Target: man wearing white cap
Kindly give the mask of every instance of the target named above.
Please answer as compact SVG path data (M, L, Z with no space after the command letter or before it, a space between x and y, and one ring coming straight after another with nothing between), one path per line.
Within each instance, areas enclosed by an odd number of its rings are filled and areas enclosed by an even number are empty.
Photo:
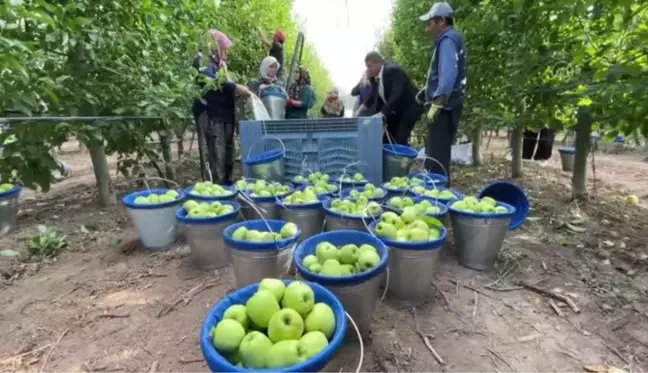
M465 97L466 71L466 58L464 38L454 27L453 9L447 2L436 2L431 8L429 12L421 16L420 20L426 23L427 30L435 39L434 49L429 68L426 87L418 94L417 99L421 100L424 93L425 103L430 106L427 116L428 124L428 134L426 144L426 150L427 156L438 161L443 167L429 159L425 161L425 168L432 172L441 173L446 173L450 185L450 171L451 147L457 131L463 108Z

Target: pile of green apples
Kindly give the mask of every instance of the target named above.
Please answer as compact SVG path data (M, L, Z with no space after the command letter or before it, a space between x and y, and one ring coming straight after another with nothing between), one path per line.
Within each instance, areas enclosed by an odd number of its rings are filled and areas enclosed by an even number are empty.
M370 201L364 196L359 196L357 200L343 199L338 198L331 200L330 209L332 211L343 215L360 217L377 216L382 212L382 208L380 204L374 201Z
M314 187L308 186L302 191L296 191L289 195L284 198L283 203L289 205L298 205L311 204L319 201L317 194Z
M337 277L348 276L365 272L379 265L381 259L375 247L367 244L363 244L359 247L354 244L347 244L338 248L330 242L324 241L317 245L315 251L315 255L308 255L303 259L302 263L308 271L322 275Z
M279 232L266 231L262 231L251 229L247 229L246 227L242 226L236 229L232 234L232 239L241 241L256 242L273 242L288 239L293 237L299 232L297 225L291 222L288 222L283 225Z
M384 189L376 187L373 183L368 183L363 186L361 191L358 187L358 189L351 189L348 196L352 199L357 200L361 195L369 199L374 198L382 198L386 195L386 191Z
M287 368L309 360L327 347L334 333L336 325L335 315L331 307L324 303L316 303L313 289L304 282L294 281L287 286L280 279L266 278L260 282L257 292L243 304L231 305L224 313L223 318L211 331L211 340L216 350L232 364L246 369L276 369Z
M362 173L355 173L352 177L346 174L344 174L340 175L337 179L337 181L341 182L352 183L359 183L368 181L366 179Z
M418 178L400 177L393 177L391 180L383 185L386 188L394 190L407 190L415 186L424 184L423 180Z
M2 183L4 184L0 184L0 193L5 193L10 191L14 189L16 185L8 183Z
M445 189L436 189L438 188L430 189L420 185L412 188L411 189L413 192L422 196L438 199L447 200L454 199L458 197L451 190Z
M250 197L264 197L281 196L285 195L289 193L291 189L289 186L276 182L267 182L264 180L257 180L253 182L250 182L246 180L240 180L235 183L238 190L250 192Z
M186 216L189 218L211 218L220 216L228 214L234 212L234 207L229 204L223 204L219 201L209 202L198 202L194 200L188 200L182 205L187 213Z
M208 197L224 197L233 195L232 191L220 185L211 183L213 182L200 182L195 184L189 195L203 196Z
M397 196L391 198L388 202L388 206L400 211L402 211L406 208L410 207L414 208L417 212L417 214L436 214L441 213L441 209L430 201L424 199L416 204L413 199L409 197L401 197Z
M382 214L374 229L375 234L381 238L401 242L415 242L417 243L438 240L441 236L441 231L443 224L437 219L425 216L424 213L420 212L413 206L407 206L399 215L393 212L389 211Z
M476 213L488 214L492 213L499 214L505 214L509 212L507 208L503 206L497 206L497 201L490 197L486 197L479 199L473 196L469 196L457 201L453 202L451 206L454 210Z
M305 184L309 183L310 184L323 183L327 184L330 179L330 175L319 172L315 172L311 173L307 176L299 175L294 178L295 183Z
M180 195L177 191L173 190L169 190L162 194L158 194L152 193L147 196L139 196L134 199L134 204L139 205L146 205L162 203L171 202L178 199Z

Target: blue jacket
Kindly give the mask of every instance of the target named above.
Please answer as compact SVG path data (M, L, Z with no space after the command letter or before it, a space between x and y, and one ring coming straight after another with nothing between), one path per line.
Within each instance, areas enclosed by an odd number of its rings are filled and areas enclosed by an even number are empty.
M435 47L428 73L426 91L426 102L430 102L440 96L446 96L446 106L453 106L456 104L463 103L465 96L466 72L466 55L464 37L452 27L449 27L435 39Z

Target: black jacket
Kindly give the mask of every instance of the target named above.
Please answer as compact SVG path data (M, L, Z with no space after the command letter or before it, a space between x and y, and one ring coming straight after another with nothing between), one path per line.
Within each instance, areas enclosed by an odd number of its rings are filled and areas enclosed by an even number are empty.
M382 77L383 81L384 94L386 102L382 100L378 92L378 86L377 77L371 79L372 90L370 96L365 102L365 107L373 109L373 112L382 112L387 117L392 117L415 120L421 115L424 107L417 103L415 98L417 91L414 85L403 68L395 64L384 64Z

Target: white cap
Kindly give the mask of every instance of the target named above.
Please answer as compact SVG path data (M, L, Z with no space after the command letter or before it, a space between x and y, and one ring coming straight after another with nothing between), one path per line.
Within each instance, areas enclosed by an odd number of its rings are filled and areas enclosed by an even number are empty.
M428 13L425 14L419 17L420 21L426 22L435 17L451 17L453 13L451 6L446 2L438 2L433 4Z

